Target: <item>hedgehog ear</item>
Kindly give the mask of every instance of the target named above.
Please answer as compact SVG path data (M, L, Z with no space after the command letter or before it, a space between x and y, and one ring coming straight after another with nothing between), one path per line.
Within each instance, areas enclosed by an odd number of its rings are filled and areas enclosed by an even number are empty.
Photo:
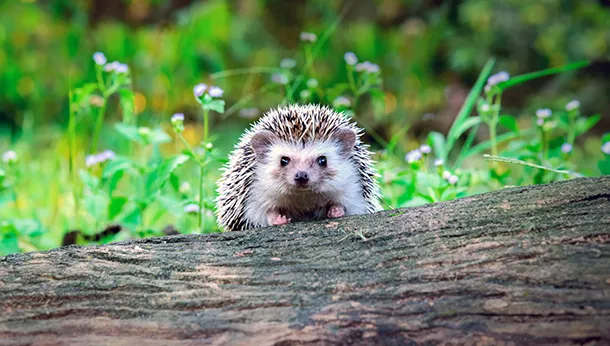
M356 133L352 129L346 128L340 128L333 134L333 138L337 140L340 146L340 153L346 157L350 155L356 143Z
M264 157L272 143L276 141L278 138L273 132L266 130L261 130L254 134L252 138L250 143L258 159L262 159Z

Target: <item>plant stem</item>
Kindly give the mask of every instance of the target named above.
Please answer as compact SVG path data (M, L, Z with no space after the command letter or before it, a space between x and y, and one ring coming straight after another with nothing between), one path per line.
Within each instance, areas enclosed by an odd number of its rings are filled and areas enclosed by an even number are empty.
M209 110L205 109L204 110L204 129L203 140L204 144L207 143L208 139L209 127Z
M75 113L74 106L72 102L73 98L72 89L69 92L69 156L69 170L70 176L72 183L72 192L75 205L75 212L76 214L74 220L76 224L76 228L78 228L79 218L80 212L79 208L78 189L75 169L74 165L74 161L76 149L75 146L76 146Z
M200 229L201 233L204 233L203 222L203 187L204 169L204 165L200 163L199 168L200 166L199 183L199 201L198 222L198 228Z
M102 126L103 126L104 116L107 100L107 98L104 98L104 102L102 106L100 107L98 115L96 124L94 130L91 147L91 152L92 154L97 152L97 147L98 141Z
M499 114L501 102L501 91L496 96L492 111L492 115L490 119L489 125L490 129L491 153L493 156L497 156L497 144L496 135L497 125L499 118Z

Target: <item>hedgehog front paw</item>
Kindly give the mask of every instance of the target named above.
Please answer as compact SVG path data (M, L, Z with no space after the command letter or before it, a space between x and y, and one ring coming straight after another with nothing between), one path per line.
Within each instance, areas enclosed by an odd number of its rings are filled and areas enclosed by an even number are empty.
M289 223L291 219L277 212L270 212L268 215L268 219L270 224L273 225L281 225Z
M338 205L332 205L329 209L327 213L327 217L330 218L336 218L341 217L345 215L345 210L342 206Z

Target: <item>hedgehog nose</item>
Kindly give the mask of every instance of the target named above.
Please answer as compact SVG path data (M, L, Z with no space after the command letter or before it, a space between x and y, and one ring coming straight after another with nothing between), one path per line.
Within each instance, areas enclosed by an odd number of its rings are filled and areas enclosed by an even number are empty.
M302 184L306 184L308 181L309 180L308 173L304 171L300 171L296 173L294 178L297 183Z

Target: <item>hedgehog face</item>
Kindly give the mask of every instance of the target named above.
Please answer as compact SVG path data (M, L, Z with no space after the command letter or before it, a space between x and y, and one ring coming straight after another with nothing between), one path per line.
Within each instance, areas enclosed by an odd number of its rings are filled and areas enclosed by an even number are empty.
M252 140L252 146L257 156L259 180L272 187L280 193L290 194L308 191L319 193L330 193L342 189L342 184L354 170L349 157L354 146L356 137L354 131L347 129L341 129L331 138L325 141L309 143L295 143L282 141L273 134L265 131L254 136Z

